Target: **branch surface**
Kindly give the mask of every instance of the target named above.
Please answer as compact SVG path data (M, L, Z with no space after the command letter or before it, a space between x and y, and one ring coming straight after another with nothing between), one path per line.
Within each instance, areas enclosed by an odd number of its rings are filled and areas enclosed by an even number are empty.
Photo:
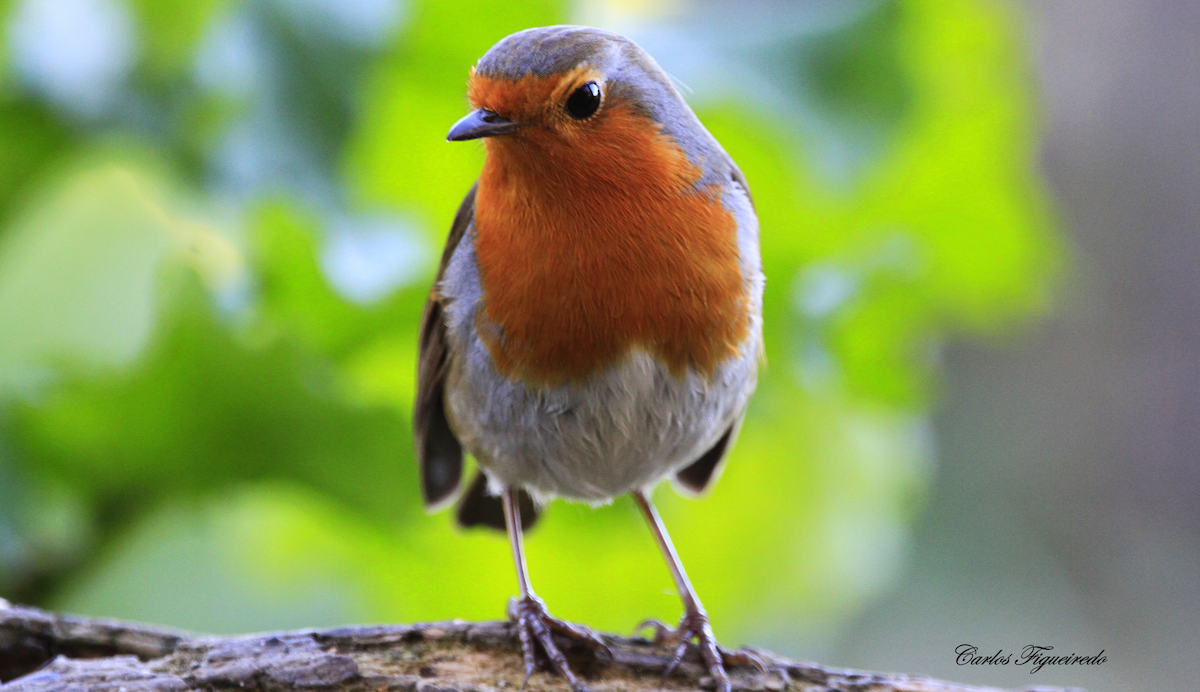
M229 637L207 637L145 625L62 615L0 601L0 692L171 692L229 690L248 692L517 692L522 687L523 669L519 639L510 623L457 621L412 625L351 627ZM613 661L601 660L564 639L557 641L592 692L714 689L693 650L669 680L660 679L672 650L640 638L602 635L613 651ZM757 651L770 665L766 673L753 668L730 669L733 690L808 692L1000 692L994 688L981 688L904 675L856 672L785 660ZM553 674L537 672L524 688L530 692L565 692L569 687ZM1056 692L1059 688L1029 687L1027 692Z

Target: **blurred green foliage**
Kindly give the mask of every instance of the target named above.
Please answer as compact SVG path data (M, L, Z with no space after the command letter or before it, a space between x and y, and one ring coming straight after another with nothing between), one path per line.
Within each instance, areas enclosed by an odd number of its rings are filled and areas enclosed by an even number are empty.
M520 28L569 21L571 9L558 1L492 3L474 0L360 4L385 14L337 14L338 3L111 1L127 10L141 49L101 111L72 110L19 55L7 56L0 102L0 409L0 595L54 607L221 632L365 621L500 617L515 584L503 537L457 531L448 516L426 516L419 504L410 432L417 322L441 241L482 160L481 147L445 144L445 131L464 111L467 68L496 40ZM1031 106L1013 9L991 0L857 2L839 22L764 47L765 74L835 132L871 147L853 176L829 175L806 128L753 94L701 90L690 98L702 120L746 171L758 206L768 286L765 317L768 363L744 431L721 483L702 504L660 492L661 509L721 636L779 646L845 617L888 583L903 561L907 526L919 508L933 453L926 421L940 340L949 332L995 332L1042 308L1057 255L1034 157ZM534 585L560 616L623 632L645 617L673 618L679 609L665 569L632 506L621 500L604 509L554 503L528 545ZM384 289L346 290L379 270ZM398 248L394 266L377 268L379 248ZM657 56L667 69L688 56Z

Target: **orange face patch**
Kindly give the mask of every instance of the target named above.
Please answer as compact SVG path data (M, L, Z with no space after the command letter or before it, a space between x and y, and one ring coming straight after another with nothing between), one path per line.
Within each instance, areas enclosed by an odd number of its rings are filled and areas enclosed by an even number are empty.
M599 76L584 66L568 73L539 77L530 74L519 80L494 79L471 73L468 89L468 100L473 108L485 108L512 120L526 122L545 118L548 112L565 101L567 93L592 78Z
M528 125L513 133L486 139L487 157L478 185L475 210L476 250L486 307L476 324L501 373L535 384L555 384L582 379L618 361L636 346L649 351L681 376L688 366L710 375L720 361L734 353L748 334L747 298L738 261L736 218L722 204L719 187L698 193L693 186L702 173L658 126L619 99L606 97L599 113L577 122L561 112L566 96L588 77L573 73L564 76L513 81L472 79L471 102Z

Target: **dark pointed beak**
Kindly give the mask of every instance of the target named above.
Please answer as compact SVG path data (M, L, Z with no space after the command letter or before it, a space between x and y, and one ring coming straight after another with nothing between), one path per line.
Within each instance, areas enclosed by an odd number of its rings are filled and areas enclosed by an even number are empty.
M447 136L447 141L461 141L506 134L515 130L522 124L503 117L494 112L484 109L478 109L463 117L453 125Z

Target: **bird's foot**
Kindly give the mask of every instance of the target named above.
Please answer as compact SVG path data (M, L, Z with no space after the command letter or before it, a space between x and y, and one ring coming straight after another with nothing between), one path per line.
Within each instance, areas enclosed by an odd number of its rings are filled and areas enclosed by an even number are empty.
M553 617L549 614L544 602L534 594L523 597L510 599L507 616L517 625L524 656L525 674L522 690L537 667L537 648L541 650L555 671L568 681L574 692L588 692L569 667L567 659L553 641L552 634L558 634L585 645L597 655L611 661L613 655L607 644L595 633L588 629Z
M655 632L654 643L658 645L676 645L676 651L662 674L664 681L671 675L682 660L693 640L697 642L701 657L715 684L717 692L731 692L731 682L725 670L725 666L754 666L764 673L769 672L766 662L755 653L745 648L735 651L729 651L718 645L712 632L706 613L697 608L686 611L677 628L672 628L657 619L646 620L638 626L637 632L651 627Z

